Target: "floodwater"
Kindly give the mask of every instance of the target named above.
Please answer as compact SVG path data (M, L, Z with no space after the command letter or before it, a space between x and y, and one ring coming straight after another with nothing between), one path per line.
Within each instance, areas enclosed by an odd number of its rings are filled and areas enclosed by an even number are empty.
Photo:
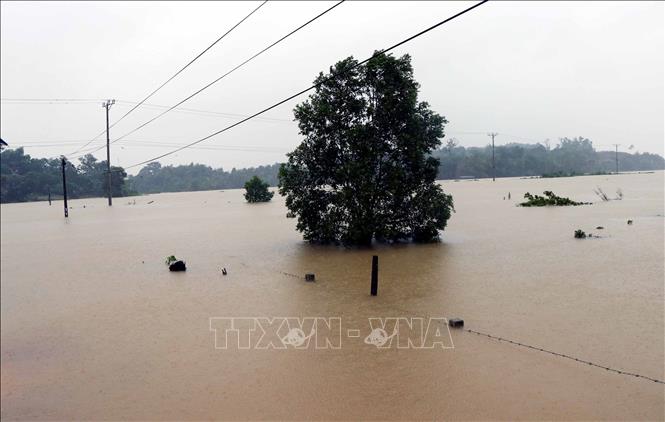
M364 251L304 244L278 195L268 204L246 204L240 190L164 194L115 199L111 209L104 199L74 200L68 221L62 217L62 202L1 205L1 213L1 415L3 420L76 419L136 420L251 419L544 419L664 420L664 385L619 374L460 330L451 330L454 349L378 348L362 340L369 332L368 317L462 317L465 327L657 379L664 379L664 172L653 173L549 179L510 179L444 182L444 189L453 194L456 210L439 244L383 246ZM286 317L341 317L342 336L340 349L216 349L210 317ZM546 190L594 205L556 208L521 208L514 206L526 191L537 194ZM371 255L379 255L379 295L369 296ZM169 273L163 261L171 253L187 261L187 273ZM619 187L624 200L603 202L592 192L599 186L612 197ZM572 237L578 227L603 237L579 240ZM309 272L317 275L314 284L297 277ZM359 338L347 336L347 329L360 329Z

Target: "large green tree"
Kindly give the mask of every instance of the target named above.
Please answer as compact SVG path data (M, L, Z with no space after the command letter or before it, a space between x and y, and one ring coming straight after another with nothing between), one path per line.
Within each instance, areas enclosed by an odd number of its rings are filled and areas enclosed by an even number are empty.
M430 154L442 141L446 119L432 111L427 103L417 101L419 85L414 79L410 56L395 57L378 53L369 61L361 66L353 57L340 61L330 69L331 75L318 74L316 91L303 103L295 107L294 113L304 140L288 157L288 161L280 169L280 193L285 196L290 216L298 218L297 228L307 241L367 245L373 240L386 241L412 240L418 242L438 240L440 230L444 229L453 209L452 197L444 192L435 182L440 161Z

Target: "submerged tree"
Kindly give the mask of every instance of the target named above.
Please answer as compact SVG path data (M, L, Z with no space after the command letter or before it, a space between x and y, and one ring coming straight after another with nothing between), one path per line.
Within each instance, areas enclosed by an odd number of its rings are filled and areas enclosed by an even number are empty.
M418 242L435 241L445 227L453 208L452 198L435 183L439 161L430 154L442 142L445 118L431 111L428 104L417 100L419 85L414 79L409 56L396 57L378 54L362 66L351 57L339 62L330 69L332 76L318 75L316 92L306 101L296 107L294 113L304 140L288 157L288 161L280 169L280 194L285 195L290 217L298 217L297 227L306 240L314 242L365 245L376 239L380 241L412 240Z
M271 200L275 192L270 192L268 189L269 185L258 177L254 175L250 180L245 183L244 187L246 191L244 195L246 200L251 203L260 202L267 202Z
M530 194L529 192L525 193L524 197L527 201L518 204L518 206L527 207L558 206L571 206L588 205L591 203L585 202L577 202L565 197L559 197L551 191L544 191L544 196Z

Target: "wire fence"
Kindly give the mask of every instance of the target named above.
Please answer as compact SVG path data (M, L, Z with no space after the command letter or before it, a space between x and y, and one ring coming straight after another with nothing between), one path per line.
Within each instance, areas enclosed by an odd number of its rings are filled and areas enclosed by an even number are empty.
M541 352L568 359L575 361L579 363L599 368L622 375L639 378L661 384L665 384L665 381L634 373L606 366L565 354L556 352L515 341L498 336L495 336L490 334L477 331L470 329L464 329L464 331L478 335L487 337L492 339Z
M625 376L638 378L660 384L665 384L665 381L643 375L622 370L603 365L565 354L530 345L498 336L466 328L464 328L463 331L518 346L545 353L555 356L568 359L579 363L598 368L621 375ZM287 277L303 280L305 280L305 277L289 272L277 270L277 273Z

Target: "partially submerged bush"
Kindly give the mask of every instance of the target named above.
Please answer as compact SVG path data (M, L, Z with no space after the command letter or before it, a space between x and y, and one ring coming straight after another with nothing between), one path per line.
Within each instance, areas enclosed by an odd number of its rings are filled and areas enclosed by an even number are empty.
M582 230L581 229L577 229L576 231L575 229L574 236L575 238L582 239L587 237L586 233Z
M258 177L254 176L248 181L244 185L246 192L244 195L246 200L251 203L260 202L267 202L271 200L275 192L270 192L268 189L269 185Z
M609 198L609 196L599 187L596 188L598 189L593 189L594 193L600 198L604 201L617 200L621 200L623 197L623 193L621 189L617 189L615 198Z
M589 204L591 203L586 202L577 202L565 197L560 197L556 195L550 191L545 191L542 193L546 196L533 195L528 192L523 197L528 200L517 205L519 206L528 207L555 206L575 206Z
M173 255L166 257L165 263L169 268L170 271L186 271L186 264L183 260L179 260Z

